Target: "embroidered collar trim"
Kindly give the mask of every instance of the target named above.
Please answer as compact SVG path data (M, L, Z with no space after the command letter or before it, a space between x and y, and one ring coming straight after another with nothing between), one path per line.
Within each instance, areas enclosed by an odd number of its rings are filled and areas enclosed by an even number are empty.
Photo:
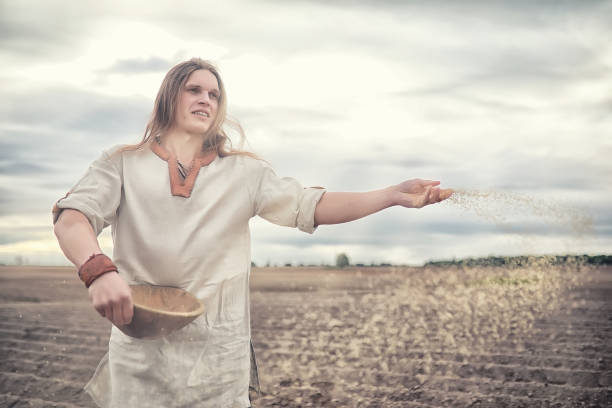
M209 165L217 156L216 151L210 151L203 154L202 156L194 158L190 166L190 169L184 180L182 178L179 172L178 163L176 156L166 149L157 141L151 141L150 146L151 150L159 157L163 160L167 161L168 165L170 180L171 192L173 196L179 196L189 198L194 186L197 175L198 176L200 168Z

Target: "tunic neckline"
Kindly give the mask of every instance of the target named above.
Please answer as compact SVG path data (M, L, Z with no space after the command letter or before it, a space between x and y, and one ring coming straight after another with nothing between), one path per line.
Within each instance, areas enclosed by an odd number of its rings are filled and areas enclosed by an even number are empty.
M208 165L216 159L217 155L216 151L209 151L205 153L200 157L196 157L192 160L189 171L184 179L179 172L178 161L175 155L166 149L156 140L150 142L150 148L158 157L167 162L169 171L171 192L172 196L179 196L189 198L193 189L197 177L199 173L200 168Z

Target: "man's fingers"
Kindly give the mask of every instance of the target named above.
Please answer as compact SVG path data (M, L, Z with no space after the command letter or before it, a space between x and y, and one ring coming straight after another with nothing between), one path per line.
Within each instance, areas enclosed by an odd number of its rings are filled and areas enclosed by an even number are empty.
M90 298L94 307L100 315L106 318L113 324L119 326L131 323L133 312L133 306L130 289L126 282L117 274L113 273L109 273L101 276L93 282L89 289Z
M429 203L429 201L431 194L432 187L431 186L427 186L425 190L425 193L422 201L418 207L420 208L423 207Z
M420 179L420 182L422 186L436 186L440 184L440 181L432 180L426 180Z
M106 305L103 310L103 317L104 317L110 321L112 322L113 316L113 311L111 306L110 305Z
M105 315L105 308L103 307L95 307L96 311L101 315L99 316L105 317L106 313Z
M112 302L112 323L118 326L127 324L131 319L130 313L128 311L128 305L131 303L128 295L119 297L116 301Z
M95 303L94 305L94 309L101 315L99 316L105 317L109 316L109 310L106 304L104 303Z
M128 324L131 322L133 315L133 305L131 297L126 300L126 301L122 302L122 306L121 308L123 320L124 324Z
M432 190L430 191L428 200L426 200L426 204L430 204L437 203L443 201L447 199L453 194L454 190L450 189L441 189L437 186L430 189Z
M448 199L454 192L454 190L452 189L441 189L440 192L440 201Z
M429 204L430 203L436 203L440 201L440 189L436 187L435 187L431 189Z

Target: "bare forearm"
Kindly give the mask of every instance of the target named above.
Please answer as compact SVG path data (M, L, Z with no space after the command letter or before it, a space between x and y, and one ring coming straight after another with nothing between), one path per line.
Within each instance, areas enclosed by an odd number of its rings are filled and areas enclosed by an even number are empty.
M59 218L54 227L54 231L61 249L69 260L78 268L93 254L101 252L96 236L86 217L81 213L75 210L66 209L62 213Z
M105 273L98 276L89 287L89 294L93 307L104 317L117 326L129 324L133 316L133 303L130 289L126 281L116 273ZM101 252L96 236L86 217L78 211L68 209L63 211L54 227L54 231L62 250L68 259L78 268L89 259L92 254Z
M326 192L322 197L315 210L315 225L334 224L348 222L359 219L394 205L393 196L393 192L390 187L384 189L367 192Z
M449 198L453 194L453 189L439 189L440 182L432 180L413 179L379 190L360 193L328 192L323 195L315 210L315 225L344 223L358 219L395 205L410 208L420 208L424 206L434 204Z

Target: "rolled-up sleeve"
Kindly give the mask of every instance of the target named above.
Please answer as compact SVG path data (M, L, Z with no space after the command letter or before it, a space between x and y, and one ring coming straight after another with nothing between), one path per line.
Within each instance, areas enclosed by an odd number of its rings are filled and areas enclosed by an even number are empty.
M307 233L313 233L316 229L314 222L314 215L316 206L325 192L323 187L309 187L305 188L295 179L286 177L282 178L277 176L273 170L268 165L262 165L258 186L255 196L255 214L277 225L295 227Z
M70 190L66 195L55 203L52 212L54 225L64 209L72 209L77 210L85 215L89 221L96 235L100 234L104 228L111 224L116 216L121 199L122 183L122 177L119 164L120 158L120 153L113 154L112 149L103 153L101 157L92 163L85 174Z

